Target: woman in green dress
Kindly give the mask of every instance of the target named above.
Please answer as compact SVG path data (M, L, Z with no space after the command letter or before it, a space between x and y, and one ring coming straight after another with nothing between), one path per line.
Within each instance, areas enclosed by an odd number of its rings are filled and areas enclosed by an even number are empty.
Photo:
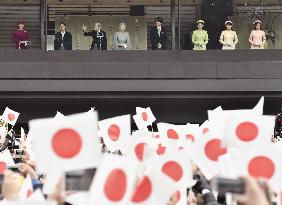
M198 20L197 23L197 30L193 31L192 38L192 42L194 46L193 50L206 50L206 46L209 40L207 31L203 30L204 25L204 21L202 20Z

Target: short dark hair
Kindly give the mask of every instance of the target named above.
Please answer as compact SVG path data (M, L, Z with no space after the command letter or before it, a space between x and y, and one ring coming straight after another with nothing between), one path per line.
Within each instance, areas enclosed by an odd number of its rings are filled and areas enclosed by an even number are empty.
M60 25L62 25L62 24L66 27L67 26L65 22L60 22L59 26Z
M163 24L163 18L159 17L158 16L155 20L155 22L159 22Z

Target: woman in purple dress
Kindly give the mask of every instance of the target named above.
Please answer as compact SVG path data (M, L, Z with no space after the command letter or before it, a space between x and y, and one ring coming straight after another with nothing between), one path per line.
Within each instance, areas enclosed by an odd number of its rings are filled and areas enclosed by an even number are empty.
M19 20L18 23L18 30L13 33L13 41L15 44L16 49L27 49L27 46L29 42L29 37L28 33L24 28L25 25L24 20Z

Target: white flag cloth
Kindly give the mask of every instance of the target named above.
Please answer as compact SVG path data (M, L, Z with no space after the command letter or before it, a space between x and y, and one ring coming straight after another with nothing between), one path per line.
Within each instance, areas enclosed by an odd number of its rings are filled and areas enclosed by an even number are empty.
M97 171L90 189L89 205L94 204L105 205L114 204L123 205L127 205L131 195L133 191L134 186L136 182L136 179L138 164L136 160L132 160L125 157L118 156L114 155L104 155L102 162Z
M66 197L66 202L73 205L87 205L89 200L89 192L77 192L75 193L70 195Z
M20 199L23 200L28 199L33 193L33 188L32 181L30 175L27 175L27 176L24 181L21 187L19 194Z
M10 109L11 108L6 107L6 108L1 118L6 122L12 125L13 126L15 125L20 114L20 113L17 112Z
M264 145L271 144L271 140L273 133L275 121L275 116L252 116L248 115L250 116L232 117L227 119L225 126L225 131L223 141L226 146L238 148L238 149L254 147L260 145L260 144Z
M130 115L122 115L124 116L120 116L103 120L98 123L100 131L99 133L103 139L104 143L108 147L106 148L112 152L114 152L121 149L123 145L124 144L128 141L131 135L131 126Z
M237 172L238 176L251 176L257 178L257 179L262 178L268 181L270 187L276 191L281 192L282 188L282 183L281 185L282 177L282 159L281 154L272 148L272 147L260 145L261 146L254 147L247 150L240 150L239 160L237 157L232 159L234 163L234 167L236 172Z
M15 164L12 156L9 150L7 149L6 149L2 152L0 152L0 167L2 167L1 165L5 164L7 166L15 166Z
M0 203L2 205L57 205L57 202L55 201L46 201L42 202L38 201L24 200L26 201L7 201Z
M57 111L57 112L54 118L57 119L61 119L65 117L61 112Z
M44 202L45 200L44 196L43 195L43 194L40 189L38 189L32 193L28 198L29 201L35 201Z
M200 127L200 128L202 135L206 135L204 134L208 133L211 128L211 122L210 124L209 120L206 120Z
M0 143L2 143L2 145L5 141L6 136L8 132L8 131L4 125L0 127Z
M211 131L210 130L207 134L200 139L197 139L194 143L192 147L193 151L193 155L192 156L194 160L194 163L197 164L200 169L206 177L209 180L217 174L219 173L219 157L227 152L227 148L222 146L222 140L215 134Z
M262 96L258 103L253 109L253 111L259 115L263 115L264 103L264 96Z
M137 107L136 110L136 115L133 116L133 118L139 130L145 129L148 127L146 126L152 125L152 124L156 119L150 107L145 108Z
M101 152L99 142L97 135L97 112L85 113L72 115L59 119L50 118L33 120L29 122L30 131L29 135L33 140L32 146L33 152L36 157L36 160L39 172L47 174L46 184L44 186L44 193L49 194L55 186L59 177L63 171L71 171L80 169L84 169L96 167L100 163Z
M153 169L152 169L146 173L145 174L139 181L136 186L131 198L130 205L144 205L151 204L166 205L170 198L177 189L173 180L171 180L168 176L161 174L157 171Z

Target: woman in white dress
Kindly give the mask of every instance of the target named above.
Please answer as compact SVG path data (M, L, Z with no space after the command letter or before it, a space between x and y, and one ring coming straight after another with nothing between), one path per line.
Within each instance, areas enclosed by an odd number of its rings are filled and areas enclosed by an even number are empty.
M233 25L234 24L230 21L227 21L225 22L226 30L222 31L219 42L223 45L222 50L234 50L236 49L236 45L238 42L238 38L236 32L232 29Z
M129 50L131 49L131 45L130 36L128 32L126 32L126 24L124 23L120 23L119 26L119 32L115 32L113 36L113 50Z
M265 33L262 29L262 22L258 20L257 20L253 23L254 27L254 29L255 30L251 31L249 41L251 45L251 49L264 49L264 45L266 42L266 37Z

